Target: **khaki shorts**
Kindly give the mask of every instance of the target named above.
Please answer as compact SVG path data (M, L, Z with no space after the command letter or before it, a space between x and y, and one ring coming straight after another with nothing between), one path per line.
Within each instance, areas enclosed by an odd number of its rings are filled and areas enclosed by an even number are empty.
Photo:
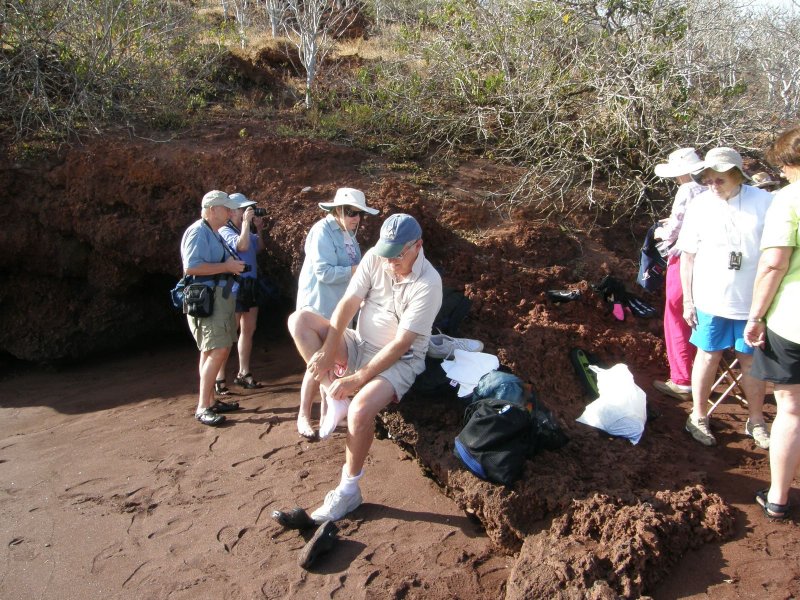
M218 285L215 289L214 309L211 316L206 318L198 318L187 315L190 330L196 341L198 350L204 352L219 348L229 347L236 343L237 337L237 329L235 315L235 295L230 293L227 299L222 296L223 288Z
M396 397L394 401L399 401L413 384L417 376L425 370L425 360L412 355L408 357L403 357L389 368L377 375L390 383L394 389ZM356 331L351 329L345 329L344 338L347 350L348 361L346 375L352 374L368 362L378 353L380 349L360 339Z

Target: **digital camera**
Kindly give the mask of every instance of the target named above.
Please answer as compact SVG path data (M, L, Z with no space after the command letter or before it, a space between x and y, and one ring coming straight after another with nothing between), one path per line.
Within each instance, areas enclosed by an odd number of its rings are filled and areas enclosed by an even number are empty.
M253 207L254 216L259 217L263 217L267 215L267 212L265 208L259 207Z

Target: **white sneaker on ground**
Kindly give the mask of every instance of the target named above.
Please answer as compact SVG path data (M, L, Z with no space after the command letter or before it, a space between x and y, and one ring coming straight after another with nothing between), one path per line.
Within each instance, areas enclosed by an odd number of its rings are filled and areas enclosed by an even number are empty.
M689 400L692 398L690 386L685 386L674 383L670 378L666 381L658 381L660 380L653 381L653 387L661 393L681 400Z
M357 508L363 501L359 487L354 494L345 494L341 492L337 488L327 493L323 505L312 512L311 517L316 523L320 524L326 521L336 521L340 519Z
M453 356L455 349L459 349L470 352L479 352L483 350L484 344L479 340L464 338L455 338L441 333L430 336L429 346L427 351L427 355L433 358L447 359Z
M709 427L709 417L699 418L696 422L691 415L687 419L685 428L695 440L706 446L712 446L716 444L716 440Z
M752 437L757 446L763 449L769 449L770 445L770 436L765 424L762 423L756 424L751 423L750 419L748 418L745 425L745 434Z

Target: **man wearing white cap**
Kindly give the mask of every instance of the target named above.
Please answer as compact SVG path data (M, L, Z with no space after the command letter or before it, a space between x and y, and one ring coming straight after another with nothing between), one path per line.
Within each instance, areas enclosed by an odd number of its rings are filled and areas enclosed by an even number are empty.
M691 174L703 168L702 160L693 148L680 148L669 154L667 163L658 164L655 168L655 174L660 177L673 178L679 185L669 218L662 221L659 227L655 230L654 237L660 241L658 250L667 249L667 265L665 289L664 334L670 377L665 381L654 381L653 385L656 390L680 400L687 400L691 398L691 370L695 355L695 348L689 341L691 329L683 318L683 294L680 276L680 251L675 245L681 229L686 211L692 199L707 189L693 180Z
M231 210L239 206L225 192L215 190L205 194L202 200L202 217L187 228L182 237L181 252L184 273L193 277L192 283L201 283L214 289L214 304L211 316L203 318L187 315L189 326L200 352L199 370L200 378L199 398L195 416L197 420L206 425L217 426L226 420L220 413L238 409L238 404L219 401L214 402L214 381L219 368L227 359L231 346L236 342L236 329L234 312L235 298L231 291L230 276L241 273L246 263L235 258L217 232L230 218Z
M395 213L382 224L379 242L366 253L351 280L344 296L337 305L330 320L310 311L298 311L290 317L289 327L297 346L307 363L309 372L322 384L328 408L319 434L323 438L330 434L343 416L347 417L346 457L339 486L327 494L323 505L310 515L318 523L339 519L359 506L363 500L358 483L363 473L363 466L374 436L374 417L392 401L399 401L425 367L425 358L433 323L442 302L441 278L423 254L421 226L411 215ZM347 327L360 308L356 331Z
M677 244L681 252L681 278L684 295L684 318L693 331L690 340L697 350L692 372L692 388L693 408L685 427L695 440L707 446L716 445L716 439L710 429L707 403L723 351L733 348L741 366L742 377L740 383L747 399L749 417L745 424L745 432L761 448L769 448L769 434L763 416L765 384L750 375L753 350L744 340L744 332L750 309L760 252L760 241L772 195L763 190L744 184L750 178L744 173L742 157L733 148L719 147L708 151L702 164L701 180L709 189L695 199L688 209Z

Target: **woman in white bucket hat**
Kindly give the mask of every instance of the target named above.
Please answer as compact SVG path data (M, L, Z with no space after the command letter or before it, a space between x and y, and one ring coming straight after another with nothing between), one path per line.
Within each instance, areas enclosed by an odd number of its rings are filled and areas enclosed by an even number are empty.
M681 252L681 277L684 294L684 318L693 331L689 341L698 348L692 370L692 390L693 408L685 427L695 440L707 446L715 445L716 441L709 427L708 400L722 354L727 349L733 349L740 364L742 375L740 383L747 399L749 417L745 424L744 433L752 438L760 448L769 448L770 439L763 415L764 383L750 375L753 349L745 343L744 332L751 306L766 212L771 203L772 194L744 183L750 179L744 172L742 157L732 148L720 147L709 150L704 159L699 177L709 189L695 199L688 209L677 244Z
M695 347L688 342L692 331L683 318L683 293L680 277L680 251L675 247L687 208L694 198L707 189L693 180L691 174L701 169L703 164L702 160L694 148L680 148L670 153L667 162L655 166L655 174L660 177L673 178L679 185L669 218L662 220L653 236L659 241L658 248L666 251L667 265L665 289L664 334L670 377L665 381L653 381L654 388L662 393L680 400L687 400L691 398L691 370L695 355Z
M309 310L330 319L334 309L346 290L347 286L361 259L361 250L355 235L365 214L376 215L379 211L368 206L363 191L351 188L339 188L332 202L319 203L319 207L328 214L312 226L305 240L305 257L299 277L296 311ZM301 398L297 424L299 435L310 439L316 436L310 424L311 407L318 392L318 387L313 377L306 373L301 389Z

